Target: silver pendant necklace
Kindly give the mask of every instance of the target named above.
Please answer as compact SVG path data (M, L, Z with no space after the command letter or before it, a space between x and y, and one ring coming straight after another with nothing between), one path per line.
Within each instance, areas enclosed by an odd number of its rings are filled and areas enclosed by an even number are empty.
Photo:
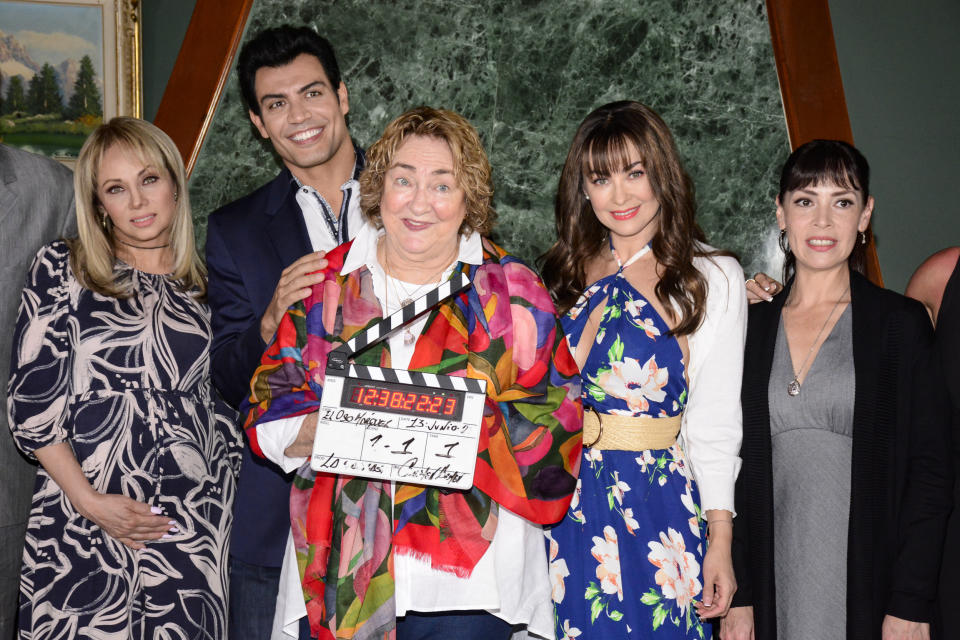
M408 306L426 288L436 287L442 279L446 267L436 274L436 282L432 282L416 285L413 291L409 291L402 285L400 280L392 275L394 271L389 262L386 249L383 248L384 291L385 299L385 307L389 307L389 291L391 283L397 296L400 300L400 308ZM408 346L413 345L417 339L412 330L413 325L408 324L403 333L403 345ZM378 254L383 244L378 244Z
M849 283L848 286L839 298L830 312L807 353L805 358L799 369L794 370L794 378L787 384L787 392L789 396L794 397L799 395L801 391L801 384L799 380L800 376L807 364L814 350L836 310L845 297L850 288Z
M404 283L398 279L391 276L391 280L396 294L401 298L400 307L405 307L413 302L414 298L419 297L422 290L426 287L435 286L430 283L423 284L416 286L412 291L408 291L404 285L410 283Z
M401 281L391 276L390 280L394 287L395 292L401 300L400 304L400 308L405 307L412 303L415 297L419 297L420 292L426 287L436 286L436 283L430 283L419 285L411 292L407 291L406 288L401 285ZM409 346L415 342L416 338L412 330L412 325L408 325L404 330L403 337L403 342L405 346Z

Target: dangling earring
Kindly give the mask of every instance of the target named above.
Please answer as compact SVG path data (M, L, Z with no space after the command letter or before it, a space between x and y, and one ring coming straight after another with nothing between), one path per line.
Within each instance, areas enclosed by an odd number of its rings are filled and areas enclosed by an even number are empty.
M589 195L585 193L584 192L584 196L587 201L591 200L590 199Z
M865 232L864 231L860 231L861 240L861 244L864 245L865 245L867 241Z
M177 200L178 202L178 191L175 191L173 195L175 203Z
M779 233L778 243L783 253L786 254L790 252L789 244L787 238L785 229L781 229Z
M108 222L109 218L105 210L102 206L98 206L98 210L100 214L100 222L101 226L105 232L108 231Z

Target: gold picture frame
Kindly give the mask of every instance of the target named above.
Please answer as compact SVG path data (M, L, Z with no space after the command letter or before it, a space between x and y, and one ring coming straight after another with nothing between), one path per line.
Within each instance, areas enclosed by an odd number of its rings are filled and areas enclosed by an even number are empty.
M143 113L142 94L142 70L141 53L142 49L141 30L141 9L140 0L113 0L115 4L116 23L115 27L116 33L117 78L119 95L117 115L126 115L141 118Z
M6 90L0 85L0 98L6 98L13 72L22 71L20 82L25 92L33 74L39 74L39 66L55 68L61 87L60 117L26 110L10 112L8 99L0 112L0 137L5 143L49 155L70 165L79 150L79 145L95 124L119 115L142 117L141 43L141 0L0 0L0 37L25 45L21 49L29 60L0 59L0 70ZM70 73L77 74L77 51L87 51L92 61L99 91L100 111L83 120L69 113L68 98ZM75 42L80 43L69 60L63 58L68 47ZM31 139L23 132L26 128L35 134ZM75 22L67 19L67 15L79 17ZM67 64L73 64L68 73Z

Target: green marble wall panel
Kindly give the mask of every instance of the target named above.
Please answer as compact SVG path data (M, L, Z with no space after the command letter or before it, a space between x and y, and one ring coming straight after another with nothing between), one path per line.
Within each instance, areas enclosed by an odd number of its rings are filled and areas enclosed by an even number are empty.
M659 111L671 127L697 188L700 220L713 244L740 253L747 270L769 264L776 174L789 149L763 0L710 0L697 3L674 0L539 1L342 0L256 0L244 38L265 27L287 22L312 25L333 43L351 96L349 122L353 136L365 147L377 138L390 120L409 107L423 104L454 109L468 117L482 133L494 170L496 207L501 217L493 236L505 247L530 260L542 253L553 240L553 202L560 168L575 127L592 108L617 99L637 99ZM220 104L191 180L191 192L202 242L207 214L255 188L275 175L280 164L249 124L234 77Z

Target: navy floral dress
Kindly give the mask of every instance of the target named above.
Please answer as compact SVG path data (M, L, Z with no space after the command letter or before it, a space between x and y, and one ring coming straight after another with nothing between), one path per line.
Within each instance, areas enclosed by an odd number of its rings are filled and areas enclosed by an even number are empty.
M133 283L135 295L126 299L107 298L82 287L70 271L68 246L59 241L40 250L30 270L22 298L13 346L9 396L10 424L17 446L30 457L37 448L69 442L87 479L97 492L121 494L151 505L177 523L180 531L134 552L79 514L47 471L39 469L26 536L21 576L19 622L21 640L88 638L103 639L132 638L218 640L226 637L227 558L233 500L242 444L233 411L211 392L208 354L210 335L208 308L167 276L148 274L118 263L117 274Z
M564 521L546 532L558 638L710 638L710 625L701 625L692 606L702 592L701 573L705 534L698 493L678 443L667 449L639 451L600 450L585 447L576 493ZM667 417L682 414L688 393L681 347L653 306L624 278L623 269L591 285L562 321L571 349L575 350L592 310L605 301L598 332L582 370L584 411L631 416Z

